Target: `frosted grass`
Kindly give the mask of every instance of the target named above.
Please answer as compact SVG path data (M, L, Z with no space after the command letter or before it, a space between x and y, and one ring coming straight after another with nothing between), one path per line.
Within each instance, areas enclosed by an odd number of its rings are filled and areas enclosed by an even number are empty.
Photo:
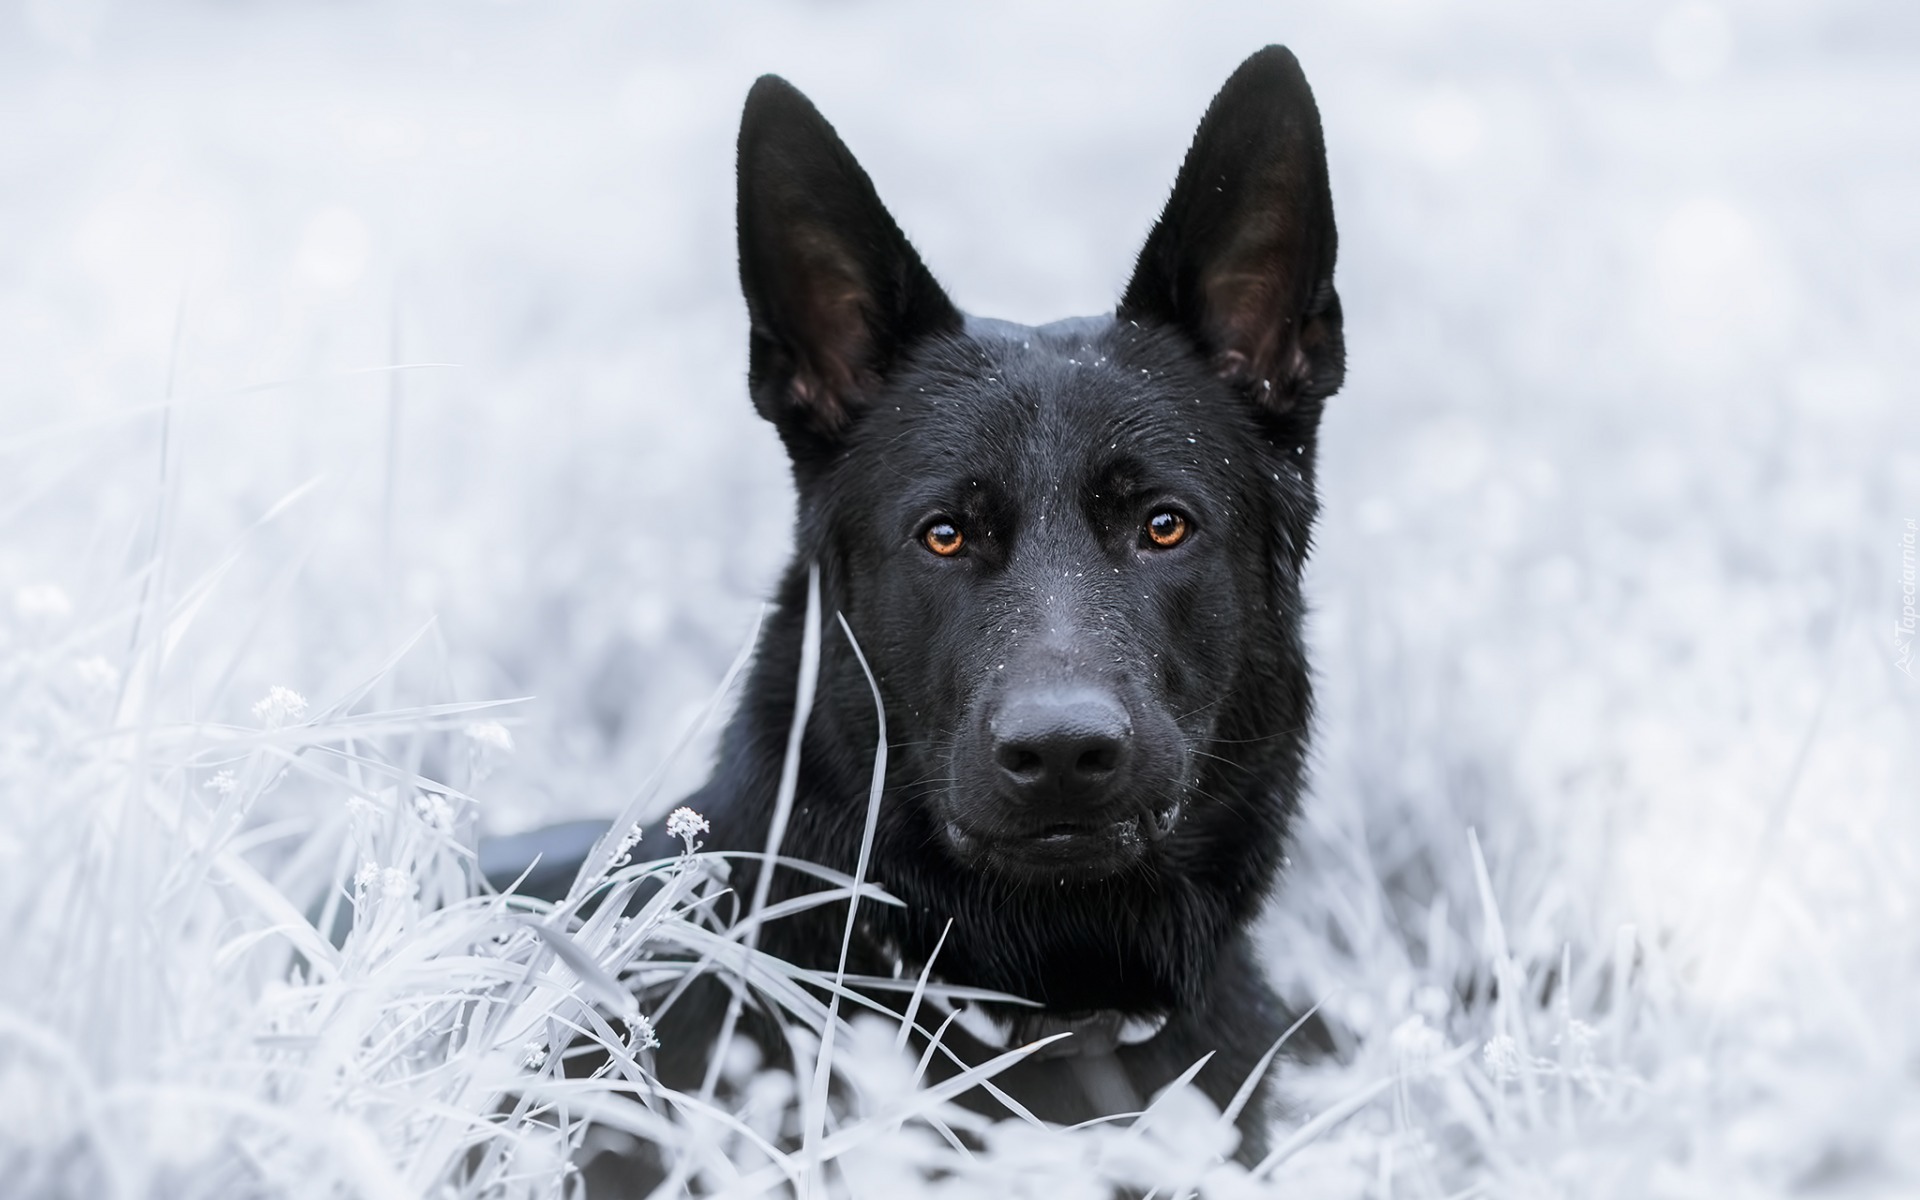
M635 863L636 842L623 838L556 904L489 892L478 881L472 845L486 758L513 747L499 701L371 707L419 636L351 690L322 704L277 684L247 708L255 725L155 722L156 694L128 687L109 705L104 665L94 706L65 697L45 655L8 658L7 871L0 885L9 966L0 993L0 1077L8 1098L0 1161L13 1195L566 1196L590 1136L642 1139L669 1170L663 1189L735 1195L844 1193L856 1172L904 1186L977 1177L979 1157L955 1130L990 1144L998 1134L951 1101L1054 1037L922 1087L904 1047L911 1027L930 1039L923 1055L943 1054L938 1031L910 1024L928 997L945 1009L983 993L916 980L906 1023L859 990L907 985L792 967L753 948L763 922L826 903L899 903L861 880L797 862L827 886L773 905L759 888L740 923L726 927L712 915L736 856L701 853L702 816L682 806L666 822L678 853ZM653 1079L654 1014L698 972L732 980L724 1039L747 1004L777 1015L808 1084L803 1091L778 1072L712 1074L698 1094L679 1094ZM110 643L131 624L136 638L118 676L153 679L203 597L198 583L175 599L141 588L147 621L114 612L81 637ZM1046 1134L1079 1142L1084 1180L1159 1181L1153 1161L1108 1152L1096 1131ZM433 781L422 766L469 757L462 788ZM879 752L860 864L866 868L885 761ZM1225 1118L1202 1119L1220 1156L1234 1145ZM35 595L40 616L66 603L46 590ZM809 642L822 632L816 592L809 605ZM803 663L803 692L818 674L817 649ZM565 1066L588 1055L599 1061L586 1073ZM779 862L777 837L757 860Z

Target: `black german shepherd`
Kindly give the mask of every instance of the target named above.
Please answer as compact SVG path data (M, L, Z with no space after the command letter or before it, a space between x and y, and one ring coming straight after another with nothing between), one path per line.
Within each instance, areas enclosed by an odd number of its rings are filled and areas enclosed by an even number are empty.
M962 315L922 263L833 129L801 93L776 76L760 78L747 98L738 145L739 268L751 319L750 395L787 446L798 491L797 545L710 783L686 802L712 818L711 849L764 849L795 705L810 567L817 564L822 612L843 614L878 680L892 746L869 875L906 905L862 905L851 971L918 971L952 922L934 967L940 980L1026 996L1043 1007L999 1014L1016 1040L1066 1029L1077 1033L996 1081L1039 1116L1069 1122L1133 1106L1212 1051L1196 1083L1223 1108L1277 1040L1286 1020L1249 946L1248 929L1273 885L1301 788L1310 706L1299 583L1313 520L1316 423L1343 376L1342 313L1332 282L1337 244L1321 127L1310 89L1292 53L1276 45L1249 57L1214 98L1114 314L1031 327ZM827 636L783 853L851 872L862 840L877 728L870 688L848 641ZM834 969L845 908L775 923L761 946L803 967ZM1242 1118L1242 1157L1259 1152L1264 1124L1256 1102ZM500 873L536 837L488 856ZM562 887L578 856L543 871ZM966 1035L957 1043L983 1055L991 1038ZM775 896L807 886L780 875Z

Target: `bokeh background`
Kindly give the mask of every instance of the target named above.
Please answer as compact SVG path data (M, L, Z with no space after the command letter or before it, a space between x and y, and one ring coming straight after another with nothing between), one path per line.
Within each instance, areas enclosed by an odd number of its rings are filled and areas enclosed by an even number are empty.
M1902 539L1920 516L1920 9L1897 3L981 3L220 3L28 0L0 8L0 649L48 648L126 604L158 546L174 589L238 551L166 668L169 718L239 722L271 684L337 696L433 621L389 686L417 701L514 697L513 750L485 781L483 821L497 832L618 808L676 748L742 642L789 547L790 489L778 443L744 397L745 320L733 273L732 142L741 98L759 72L785 74L832 119L940 280L968 311L1034 322L1110 307L1210 95L1245 54L1270 41L1293 47L1318 93L1330 152L1352 368L1326 416L1312 642L1323 702L1308 820L1267 936L1283 991L1327 1006L1349 1064L1432 998L1438 938L1477 894L1466 831L1474 829L1513 944L1539 960L1608 950L1625 925L1660 962L1677 1033L1643 1066L1649 1092L1685 1096L1619 1155L1547 1154L1550 1186L1680 1195L1911 1195L1920 1140L1920 689L1901 660ZM77 654L64 687L113 694L112 661ZM696 745L668 775L667 793L698 781L706 750Z

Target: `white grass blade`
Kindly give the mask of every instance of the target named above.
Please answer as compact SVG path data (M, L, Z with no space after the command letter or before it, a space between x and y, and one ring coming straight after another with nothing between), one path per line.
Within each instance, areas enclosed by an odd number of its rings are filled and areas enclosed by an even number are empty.
M1399 1074L1395 1073L1362 1088L1308 1121L1268 1154L1250 1173L1257 1179L1265 1179L1287 1161L1342 1122L1364 1109L1377 1098L1391 1089L1401 1080ZM1473 1047L1467 1046L1459 1049L1440 1060L1432 1070L1448 1068L1464 1060Z
M794 710L768 833L765 853L768 859L756 876L754 892L746 915L750 918L766 905L774 871L772 862L780 853L797 788L802 744L817 689L821 650L821 626L818 564L809 567L807 600ZM737 1026L743 992L736 991L730 1002L700 1093L703 1102L710 1102L717 1082L722 1059ZM745 943L750 950L757 941L757 934L750 931Z
M888 1116L894 1126L936 1110L950 1100L985 1082L1027 1056L1071 1034L1063 1032L1008 1051L919 1092L898 1112ZM869 1121L838 1132L822 1140L816 1152L821 1164L849 1153L884 1133L879 1122ZM762 1171L746 1177L738 1185L719 1192L720 1197L757 1195L779 1181L772 1172Z
M1323 996L1289 1025L1258 1061L1239 1086L1220 1116L1221 1125L1226 1126L1234 1124L1260 1085L1276 1056L1285 1045L1319 1010L1328 998Z
M918 1011L926 995L934 964L952 928L952 919L948 918L932 952L918 974L908 1004L903 1013L894 1046L896 1054L904 1053L917 1018Z
M836 1037L833 1033L838 1020L840 997L845 988L846 966L856 922L860 890L868 869L886 777L888 740L884 703L870 667L843 613L835 614L868 683L874 705L877 728L876 746L862 836L854 873L855 887L848 897L847 912L836 970L836 987L829 1004L828 1025L823 1031L808 1103L805 1110L802 1159L810 1191L815 1183L816 1152L825 1117Z

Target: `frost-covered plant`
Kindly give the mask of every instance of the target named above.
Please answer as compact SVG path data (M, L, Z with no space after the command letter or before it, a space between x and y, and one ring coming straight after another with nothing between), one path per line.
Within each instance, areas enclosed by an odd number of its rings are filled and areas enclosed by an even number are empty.
M0 659L6 737L0 743L0 914L0 1166L12 1195L555 1197L576 1194L576 1164L591 1137L643 1139L679 1182L727 1194L845 1190L858 1180L930 1188L942 1180L993 1184L1072 1164L1077 1187L1201 1180L1231 1148L1230 1124L1174 1096L1134 1128L1014 1132L951 1103L1031 1048L923 1087L941 1032L910 1015L948 1011L964 993L914 979L907 1020L933 1041L915 1063L901 1021L859 989L903 984L800 970L753 949L757 913L730 927L715 915L727 886L727 859L698 849L709 822L685 806L666 821L678 853L633 863L635 814L594 854L566 900L553 905L484 888L471 849L479 796L422 773L426 760L457 761L461 741L505 754L513 741L486 701L376 707L399 655L356 687L316 705L288 685L271 686L240 723L156 721L152 691L70 690L63 681L76 646L12 628ZM728 976L739 996L780 1016L810 1089L749 1065L727 1087L684 1096L659 1086L650 1067L660 1037L645 1006L702 971ZM165 643L151 632L191 616L176 607L149 621L117 678L150 681ZM896 902L873 886L799 863L822 879L823 890L784 905ZM38 591L24 609L41 622L53 609ZM817 605L810 617L811 670L821 633ZM1173 1163L1155 1137L1184 1149Z

